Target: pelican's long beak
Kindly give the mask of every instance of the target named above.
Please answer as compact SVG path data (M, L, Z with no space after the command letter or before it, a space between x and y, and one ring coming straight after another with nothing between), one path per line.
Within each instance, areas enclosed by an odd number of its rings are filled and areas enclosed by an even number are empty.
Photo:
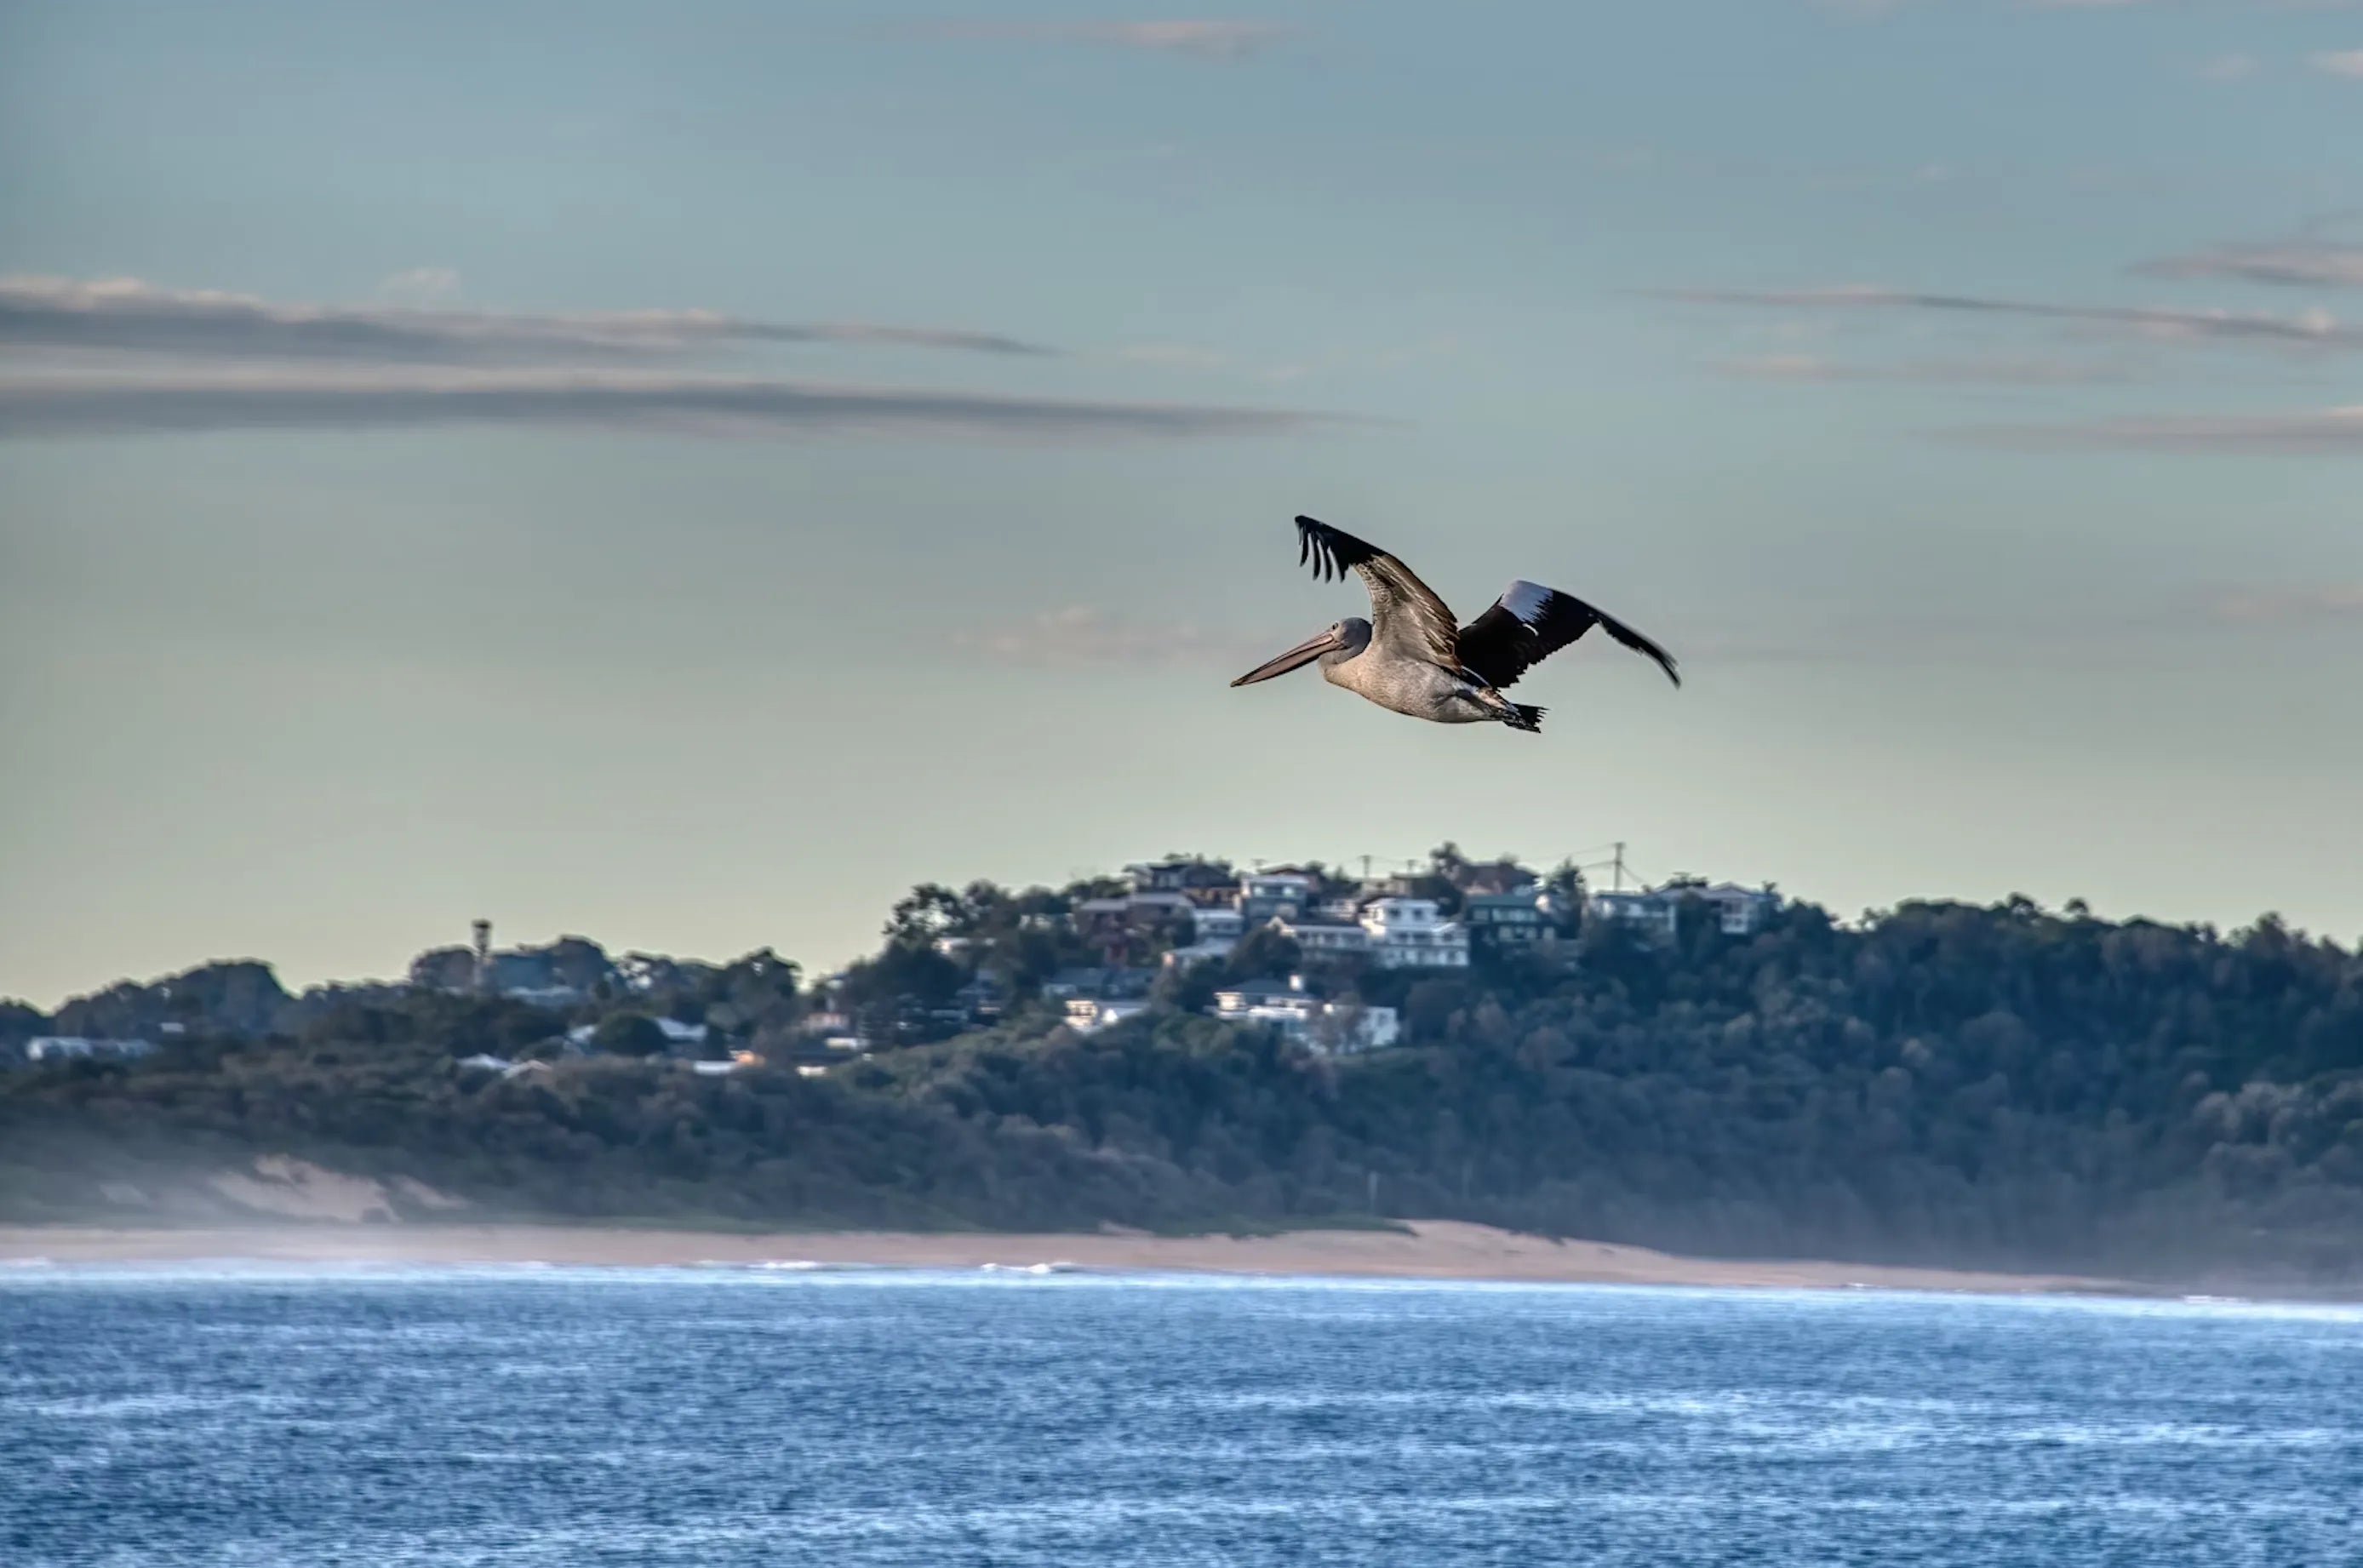
M1250 671L1230 684L1234 688L1267 680L1298 668L1343 645L1332 631L1326 630Z

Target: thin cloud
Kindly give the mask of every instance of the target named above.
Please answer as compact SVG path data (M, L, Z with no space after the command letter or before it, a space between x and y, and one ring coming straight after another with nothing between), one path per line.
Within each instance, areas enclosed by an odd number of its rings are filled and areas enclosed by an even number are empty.
M1244 665L1259 657L1256 644L1242 634L1207 630L1191 623L1171 623L1112 617L1094 606L1071 606L1046 611L1014 623L974 628L956 635L955 646L994 662L1024 667L1078 670L1112 666L1159 666L1182 664Z
M158 376L22 375L0 381L0 438L482 426L618 429L685 435L773 437L825 433L868 433L1026 439L1207 439L1289 433L1344 422L1328 416L1282 409L1011 397L954 392L611 372L408 373L391 371L332 375Z
M2363 623L2363 584L2335 584L2313 586L2237 590L2219 594L2205 607L2210 619L2227 625L2246 627L2274 627L2329 623Z
M2310 57L2310 62L2317 71L2347 79L2363 80L2363 49L2320 52Z
M238 294L160 288L135 279L88 281L43 277L0 277L0 345L200 357L390 363L466 364L668 356L741 343L874 344L1006 355L1041 355L1052 350L999 335L949 329L855 323L782 324L746 320L700 309L568 314L500 313L387 304L340 306L278 304Z
M2121 366L2036 359L1910 360L1882 362L1834 361L1818 355L1792 353L1735 358L1714 362L1713 370L1737 379L1813 384L1879 382L1969 385L2060 386L2121 382L2130 378Z
M2285 286L2363 288L2363 245L2303 240L2275 244L2229 245L2138 263L2132 271L2145 275L2180 279L2220 278Z
M2158 340L2243 340L2310 347L2348 349L2363 347L2363 330L2318 311L2293 316L2222 311L2083 306L1908 291L1871 285L1842 285L1792 290L1734 290L1692 289L1662 292L1661 296L1688 302L1796 308L1916 311L1994 316L2085 323L2124 329Z
M1966 432L1970 438L1988 443L2036 449L2075 450L2121 450L2191 454L2270 454L2363 456L2363 405L2252 416L2175 416L2123 417L2050 427L2008 427Z
M1192 19L1165 21L1037 23L1012 22L946 22L922 25L911 30L936 39L1081 44L1226 62L1247 60L1301 35L1298 28L1280 24L1252 21Z

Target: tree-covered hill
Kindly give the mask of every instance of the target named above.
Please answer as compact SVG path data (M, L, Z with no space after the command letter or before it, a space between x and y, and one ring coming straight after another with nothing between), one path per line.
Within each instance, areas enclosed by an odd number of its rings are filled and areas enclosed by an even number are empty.
M1184 1010L1181 986L1147 1016L1082 1037L1018 995L999 1029L870 1053L809 1077L784 1062L717 1074L671 1059L594 1056L508 1075L461 1061L481 1051L527 1052L565 1021L506 1001L416 993L319 1012L289 1033L194 1036L139 1062L81 1062L0 1078L0 1209L18 1218L107 1213L106 1183L152 1207L207 1163L284 1151L361 1173L414 1175L493 1215L651 1218L806 1226L1159 1227L1447 1216L1686 1251L2183 1273L2227 1268L2363 1278L2363 958L2267 920L2236 934L2046 912L2017 899L1993 907L1914 903L1848 928L1802 904L1746 936L1690 921L1671 944L1599 929L1547 954L1509 956L1448 978L1369 973L1351 982L1363 999L1402 1009L1404 1043L1364 1057L1329 1058ZM880 963L926 969L935 927L891 940ZM1286 961L1248 943L1249 963Z

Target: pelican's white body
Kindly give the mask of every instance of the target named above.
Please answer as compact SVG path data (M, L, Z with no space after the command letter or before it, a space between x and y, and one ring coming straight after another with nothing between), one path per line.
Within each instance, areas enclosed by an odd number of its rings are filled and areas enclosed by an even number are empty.
M1358 650L1323 655L1320 663L1325 681L1356 693L1381 706L1414 717L1442 723L1470 723L1499 721L1506 703L1496 694L1490 704L1478 695L1481 688L1432 662L1392 649L1382 641L1367 641Z

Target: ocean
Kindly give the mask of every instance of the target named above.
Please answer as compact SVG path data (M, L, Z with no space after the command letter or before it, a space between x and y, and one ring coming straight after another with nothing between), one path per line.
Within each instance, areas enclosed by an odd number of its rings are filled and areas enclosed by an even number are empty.
M11 1565L2022 1565L2349 1568L2363 1562L2363 1309L2192 1302L860 1269L0 1269L0 1561Z

